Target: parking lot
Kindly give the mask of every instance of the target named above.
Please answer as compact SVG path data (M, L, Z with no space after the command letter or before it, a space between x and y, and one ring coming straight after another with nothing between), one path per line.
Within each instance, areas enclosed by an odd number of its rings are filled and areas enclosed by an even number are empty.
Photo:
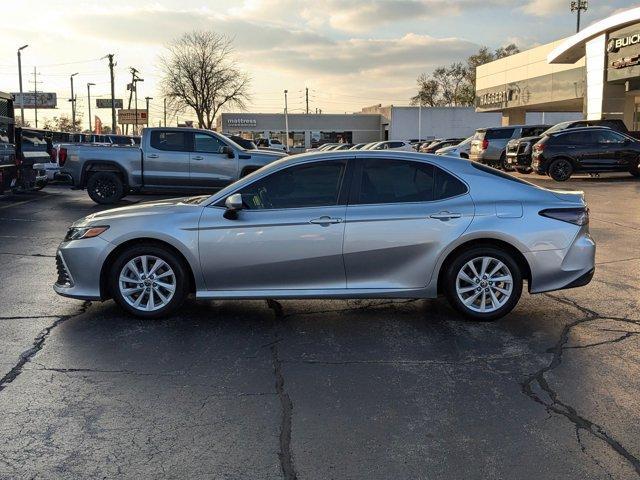
M245 478L328 479L332 478L565 479L635 478L640 475L640 356L640 243L640 182L625 174L575 178L563 184L535 176L525 177L548 187L584 190L591 210L591 230L598 244L596 275L587 287L533 296L525 294L514 312L496 323L472 323L459 318L444 300L310 301L189 301L177 316L160 321L144 321L126 316L112 302L90 303L61 298L53 292L56 248L71 221L100 209L85 193L54 185L34 194L0 198L0 417L0 478ZM151 196L130 196L122 204L155 199Z

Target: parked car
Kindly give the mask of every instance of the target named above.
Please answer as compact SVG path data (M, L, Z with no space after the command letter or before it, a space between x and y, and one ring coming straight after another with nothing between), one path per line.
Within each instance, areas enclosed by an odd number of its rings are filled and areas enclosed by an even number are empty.
M471 144L469 158L473 161L498 168L502 168L506 170L514 170L508 164L506 160L506 147L509 141L513 139L538 135L542 132L548 129L551 125L514 125L516 126L494 127L477 129Z
M256 141L256 146L261 149L271 149L276 150L287 151L287 147L278 139L266 138L261 138Z
M15 161L15 145L8 140L10 140L6 134L8 130L3 130L4 125L0 125L0 152L0 194L10 190L15 186L17 179L17 167Z
M575 173L628 172L634 176L640 176L640 142L631 137L605 127L584 127L582 128L566 129L546 134L534 146L533 150L532 169L539 174L546 174L556 181L566 181Z
M376 146L381 141L376 141L374 142L370 142L361 147L360 150L368 150L372 149L372 147Z
M352 146L351 146L350 150L359 150L366 146L368 144L366 143L359 143Z
M194 292L197 299L358 298L433 298L442 292L457 311L475 320L494 320L510 312L519 300L525 279L531 294L586 285L594 274L595 244L588 230L588 211L582 192L558 192L541 188L480 164L460 159L389 150L385 151L350 151L302 155L281 159L211 195L147 203L95 213L73 223L56 254L58 277L53 289L61 295L88 300L114 299L128 313L145 318L157 318L177 310L187 295Z
M230 135L226 137L230 139L234 142L239 145L246 150L253 150L258 149L257 145L251 140L243 138L243 137L236 135Z
M431 145L441 141L445 139L441 138L436 138L427 141L420 144L419 145L416 150L421 153L427 153L427 150Z
M394 140L392 141L385 141L379 142L370 148L369 150L390 150L411 151L415 151L412 145L407 141L400 141Z
M463 138L450 138L448 139L444 139L439 141L433 142L426 148L424 150L420 150L421 153L434 153L441 148L452 146L454 146L458 144L464 140Z
M452 145L447 147L441 148L435 151L435 155L440 155L458 157L468 159L471 143L473 136L472 136L455 145Z
M507 145L506 154L506 158L508 166L513 168L520 173L528 174L533 171L531 167L533 147L545 134L558 132L563 130L591 126L605 126L625 134L629 133L623 121L618 119L606 119L602 120L581 120L561 122L536 135L523 137L519 139L510 140Z
M141 147L106 146L79 144L65 144L60 148L58 159L62 174L68 175L76 188L86 188L90 197L97 203L110 204L118 201L130 191L149 191L176 190L201 191L221 188L275 160L282 158L287 153L261 150L246 150L231 140L215 132L200 129L155 127L143 129Z
M354 144L348 143L343 143L326 150L328 151L332 151L349 150L353 145Z

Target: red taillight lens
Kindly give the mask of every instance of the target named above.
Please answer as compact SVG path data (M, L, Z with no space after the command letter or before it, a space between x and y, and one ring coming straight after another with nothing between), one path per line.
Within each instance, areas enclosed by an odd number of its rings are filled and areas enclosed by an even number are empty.
M65 163L67 158L67 149L65 148L60 148L58 154L58 162L59 166L63 167Z
M488 148L489 144L489 143L488 139L483 139L482 144L482 150L486 150Z
M535 152L542 152L544 149L544 143L536 143L533 148Z
M538 213L542 216L570 223L580 226L589 224L589 209L586 207L580 207L578 208L559 208L542 210Z

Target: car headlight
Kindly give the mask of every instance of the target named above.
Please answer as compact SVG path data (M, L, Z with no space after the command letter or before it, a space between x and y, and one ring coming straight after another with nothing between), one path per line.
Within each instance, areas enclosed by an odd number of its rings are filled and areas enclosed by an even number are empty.
M91 226L87 227L71 227L68 231L65 237L64 241L68 241L91 238L98 236L107 230L110 226Z

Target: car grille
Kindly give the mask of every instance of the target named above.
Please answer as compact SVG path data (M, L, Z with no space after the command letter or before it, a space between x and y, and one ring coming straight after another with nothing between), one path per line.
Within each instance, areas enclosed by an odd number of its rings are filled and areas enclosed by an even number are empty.
M516 143L510 143L508 144L507 145L507 150L506 148L507 153L517 153L518 151L518 144Z
M73 281L71 276L61 255L56 255L56 260L57 276L56 285L65 287L69 287L73 286Z

